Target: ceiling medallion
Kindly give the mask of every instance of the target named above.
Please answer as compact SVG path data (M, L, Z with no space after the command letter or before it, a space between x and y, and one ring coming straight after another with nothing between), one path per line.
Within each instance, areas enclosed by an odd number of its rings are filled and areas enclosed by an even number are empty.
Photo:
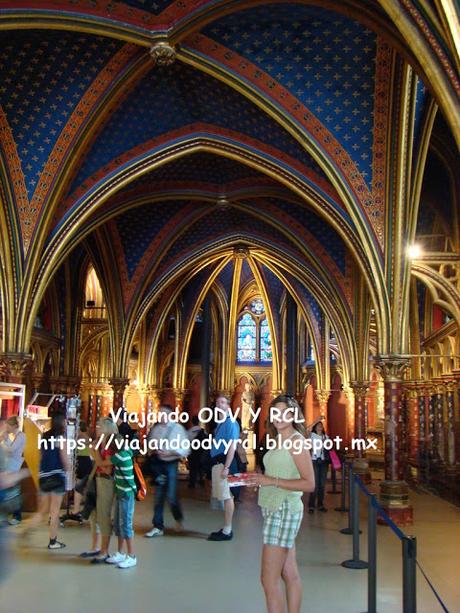
M247 247L239 246L234 248L234 256L238 259L244 259L248 257L249 255L249 250Z
M221 195L217 198L216 203L216 204L219 208L223 209L227 209L230 208L231 204L227 197L225 195Z
M157 66L169 66L173 64L176 58L177 53L175 47L171 46L168 42L164 41L159 41L152 46L150 50L150 55Z

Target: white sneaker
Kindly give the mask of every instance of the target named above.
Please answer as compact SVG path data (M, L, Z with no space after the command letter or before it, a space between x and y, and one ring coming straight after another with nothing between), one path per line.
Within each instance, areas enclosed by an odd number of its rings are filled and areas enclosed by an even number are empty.
M132 557L128 555L129 556L126 556L125 560L118 564L117 567L123 569L135 567L137 564L137 560L136 556Z
M184 526L182 522L178 521L176 521L175 524L174 529L176 533L182 533L184 530Z
M111 564L115 564L117 565L125 561L126 557L128 557L124 554L119 552L117 552L109 556L105 561L106 563Z
M150 538L164 535L164 531L155 527L144 535L146 538Z

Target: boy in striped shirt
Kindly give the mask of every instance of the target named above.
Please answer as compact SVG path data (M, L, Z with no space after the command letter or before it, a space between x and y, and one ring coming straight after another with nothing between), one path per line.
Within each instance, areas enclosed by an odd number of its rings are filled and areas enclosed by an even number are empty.
M125 569L136 566L137 560L134 551L134 547L133 538L134 534L133 527L133 520L135 500L135 494L137 490L134 478L133 457L132 452L124 438L118 434L113 444L115 453L109 458L114 468L114 480L116 497L115 502L114 531L118 538L118 551L106 560L107 563L116 565L119 568ZM127 554L122 553L126 542ZM121 444L125 441L124 445Z

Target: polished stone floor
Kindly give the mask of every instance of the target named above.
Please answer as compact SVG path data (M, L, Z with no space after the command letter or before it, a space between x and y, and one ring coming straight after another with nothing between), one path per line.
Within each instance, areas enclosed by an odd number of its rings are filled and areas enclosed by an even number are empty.
M46 549L46 525L35 534L26 548L17 548L8 578L1 583L0 610L4 613L51 613L58 610L67 613L142 611L161 613L261 613L265 610L263 596L259 583L259 563L261 543L261 517L253 493L247 492L237 509L234 540L226 543L206 542L207 533L220 527L221 515L211 510L203 495L197 491L192 498L184 488L185 533L179 536L171 532L157 539L144 539L141 534L150 527L152 498L137 504L135 526L137 531L136 544L139 566L133 569L122 570L105 565L93 567L76 555L89 546L89 527L68 524L59 537L67 543L67 549L51 552ZM338 496L329 495L327 503L331 510L327 514L306 515L298 539L298 556L304 590L303 611L315 613L358 613L366 610L366 571L345 569L339 564L351 556L351 537L339 534L338 529L346 525L346 517L332 510L338 501ZM460 613L460 509L431 495L412 493L416 522L410 531L418 540L419 561L442 596L450 613ZM386 526L378 526L378 613L393 613L401 611L401 545ZM434 613L441 610L420 574L417 574L418 613ZM362 553L365 558L366 538L365 511L362 507ZM18 529L12 527L7 529L13 536ZM172 519L167 511L167 522L172 526Z

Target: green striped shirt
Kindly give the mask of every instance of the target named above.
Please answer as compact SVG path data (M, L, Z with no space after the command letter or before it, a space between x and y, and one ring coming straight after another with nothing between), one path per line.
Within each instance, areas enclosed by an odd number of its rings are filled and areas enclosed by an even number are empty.
M114 473L115 489L117 494L121 496L133 495L137 489L135 484L134 475L132 450L127 449L120 449L111 457L111 461L115 468Z

